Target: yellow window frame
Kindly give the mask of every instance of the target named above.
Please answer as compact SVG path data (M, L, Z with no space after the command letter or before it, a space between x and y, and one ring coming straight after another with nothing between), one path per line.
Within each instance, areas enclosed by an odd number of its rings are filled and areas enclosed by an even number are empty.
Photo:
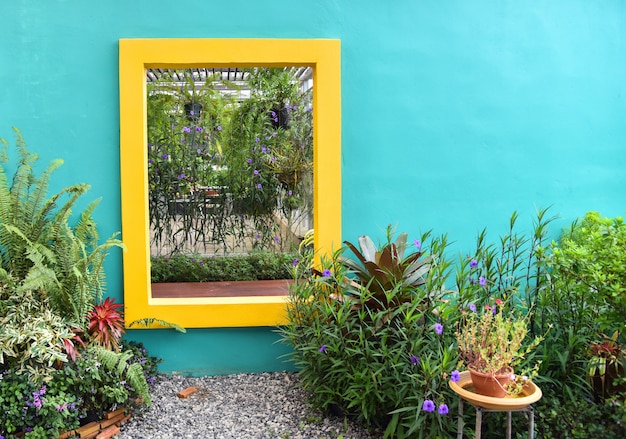
M123 255L125 321L130 322L144 318L162 319L188 328L211 327L276 326L286 322L285 304L288 297L279 296L166 299L151 298L148 194L146 96L146 68L183 68L312 66L314 74L313 104L314 132L314 207L315 247L317 254L328 254L341 243L341 145L340 40L309 39L120 39L119 44L121 199L122 237L127 249Z

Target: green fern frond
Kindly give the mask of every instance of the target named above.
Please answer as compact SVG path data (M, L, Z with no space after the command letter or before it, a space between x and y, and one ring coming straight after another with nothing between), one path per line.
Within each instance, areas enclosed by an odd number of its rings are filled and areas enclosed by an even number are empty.
M126 381L144 401L147 405L151 405L151 398L149 392L149 388L142 369L140 363L128 363L133 354L130 350L118 353L118 352L111 351L99 346L95 346L91 348L101 364L110 371L117 374L118 377L126 380Z
M163 328L171 328L177 331L183 333L187 333L186 329L182 327L175 323L173 323L159 319L147 317L147 318L138 319L128 324L128 328L135 326L150 327L155 324Z

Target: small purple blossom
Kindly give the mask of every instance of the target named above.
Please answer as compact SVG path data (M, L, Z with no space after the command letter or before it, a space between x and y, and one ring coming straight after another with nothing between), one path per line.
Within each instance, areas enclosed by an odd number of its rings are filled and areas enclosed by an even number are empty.
M253 173L254 175L258 175L259 173L259 171L258 170L254 170Z
M260 239L261 237L261 235L260 234L256 234L255 237L256 239Z
M278 122L278 118L276 118L278 117L274 118L274 122Z
M470 262L470 268L476 268L478 265L478 263L476 259L472 259Z
M451 378L450 378L452 382L458 382L460 379L460 373L458 370L454 370L451 374Z
M438 408L438 414L440 415L444 415L448 414L449 410L447 405L444 403L445 404L440 404Z
M276 137L277 135L276 131L275 133L274 131L272 134L272 137Z
M419 239L415 239L414 242L414 244L418 251L422 250L421 249L421 241Z
M325 344L321 346L318 350L318 352L322 352L320 353L326 352L327 348L327 344L326 346Z
M182 130L184 131L182 132L190 133L191 131L191 129L189 127L185 126L184 126Z
M420 358L412 354L409 358L411 364L414 365L419 365L421 362Z
M494 305L492 309L492 314L495 315L497 311L497 305Z
M165 152L162 156L163 159L168 159L169 157L170 156L166 153Z
M181 180L185 178L187 176L183 173L182 173L178 175L177 178L179 180Z
M152 159L148 159L148 163L151 164L153 163L153 160Z
M222 130L222 126L220 125L218 125L217 128L218 131L221 131Z
M198 148L197 151L198 154L202 154L200 153L202 152L200 148Z
M257 143L261 141L262 140L258 137L256 137L255 139L255 143L256 141Z
M247 164L248 162L249 164L252 163L252 159L250 158L248 158L247 160Z
M277 115L276 112L272 111L271 112L271 115L274 119Z
M479 284L481 287L485 287L486 285L486 280L484 276L481 276L479 279Z
M299 261L297 260L299 259L293 259L292 264L292 266L297 266Z
M289 190L288 193L289 196L292 196L293 194L292 190Z
M274 237L274 241L277 242L279 242L280 238L279 240L279 237Z
M193 116L195 115L195 112L192 110L190 110L189 113L192 117Z
M329 269L325 269L324 271L323 269L322 276L325 277L330 277L331 275L331 271Z
M201 127L196 127L196 132L202 133L201 132L203 131L203 128Z
M262 184L258 183L260 184L257 184L257 189L262 189Z
M264 145L261 150L263 152L261 153L266 153L267 151L267 149Z
M437 322L434 326L434 327L436 334L441 335L443 333L443 329L444 329L442 324L438 323Z
M426 400L425 400L422 406L422 410L429 413L434 411L435 409L435 405L433 401L428 399Z
M477 310L476 305L472 303L471 302L468 306L469 310L475 313Z

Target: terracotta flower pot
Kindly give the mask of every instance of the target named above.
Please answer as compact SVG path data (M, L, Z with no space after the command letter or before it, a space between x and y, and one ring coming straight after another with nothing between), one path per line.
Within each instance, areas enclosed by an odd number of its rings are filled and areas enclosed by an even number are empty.
M506 367L494 375L479 372L470 368L469 369L470 374L475 392L481 395L499 398L505 397L507 394L506 390L507 386L511 380L511 376L513 373L513 369L509 367Z

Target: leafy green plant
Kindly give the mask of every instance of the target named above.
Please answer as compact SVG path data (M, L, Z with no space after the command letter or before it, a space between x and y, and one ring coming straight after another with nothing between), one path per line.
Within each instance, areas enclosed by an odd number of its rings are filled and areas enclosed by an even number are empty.
M447 382L449 376L459 376L454 369L458 360L454 342L455 317L443 300L445 277L449 264L443 257L446 241L443 236L430 242L430 270L423 272L424 280L407 296L406 280L401 274L380 297L380 289L367 289L372 283L354 283L343 255L347 246L338 251L330 258L322 258L321 265L311 276L308 259L302 259L293 267L294 283L290 290L288 309L289 323L281 329L284 341L292 345L294 350L290 358L297 365L304 387L310 392L312 404L320 409L336 411L355 418L366 426L384 428L386 437L446 437L452 433L452 423L446 417L457 405ZM427 233L420 241L420 247L427 240Z
M81 214L75 226L70 226L71 209L80 196L88 190L89 186L85 184L71 185L48 199L46 194L51 174L62 164L61 160L54 160L40 176L35 173L33 167L38 158L36 154L29 152L19 131L15 129L18 158L17 167L10 184L4 166L8 161L8 141L0 139L4 147L0 155L0 246L0 278L17 294L29 289L48 295L52 309L83 329L86 325L86 315L96 301L102 297L104 276L103 267L104 258L112 247L121 247L123 243L112 237L100 245L92 214L99 201L92 202Z
M526 356L533 349L542 341L543 337L536 337L529 343L524 342L529 329L529 314L516 315L514 311L507 309L506 303L497 298L495 303L486 305L484 309L478 310L473 307L469 313L465 313L456 333L459 350L462 358L468 368L489 375L494 378L500 374L513 372L520 377L530 375L528 371L515 370L515 368ZM516 394L522 391L523 383L518 383L513 379L512 385L508 385L502 390L510 394Z
M0 301L2 305L0 309L0 322L2 322L2 331L0 331L0 371L11 370L17 373L24 373L37 383L41 383L43 379L51 375L57 362L64 362L68 360L65 348L65 342L75 336L68 323L48 308L46 299L31 291L24 291L17 295L13 291L2 288L0 292Z
M22 433L28 439L43 439L54 438L58 436L59 431L77 428L79 424L80 412L79 408L80 404L77 396L68 391L67 387L62 380L52 380L46 384L37 385L25 374L20 374L8 370L0 373L0 407L2 407L2 416L0 416L0 436L10 439L18 437L18 433Z
M256 252L243 256L217 257L209 257L177 255L168 258L156 257L151 258L151 278L153 283L164 282L199 282L222 281L258 280L287 279L291 277L290 267L293 260L299 257L294 253Z

